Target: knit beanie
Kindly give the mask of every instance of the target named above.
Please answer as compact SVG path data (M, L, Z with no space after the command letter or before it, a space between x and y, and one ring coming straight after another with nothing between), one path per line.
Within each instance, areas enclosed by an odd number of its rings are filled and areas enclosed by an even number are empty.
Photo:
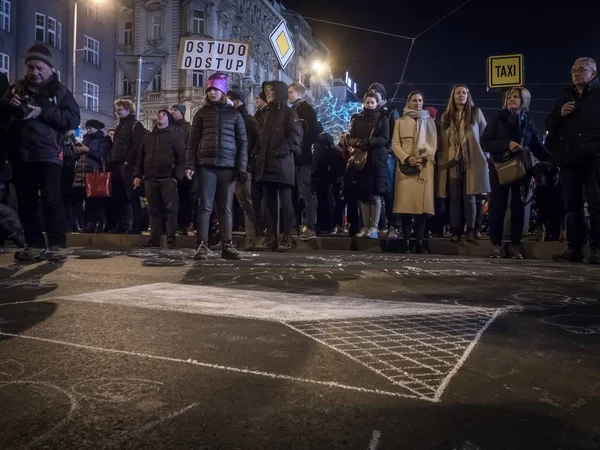
M46 64L51 68L54 68L52 60L52 55L50 50L45 45L41 44L35 44L29 48L25 56L25 63L34 60L40 61Z
M176 109L185 117L186 110L186 106L182 104L174 104L172 108Z
M386 98L387 94L385 87L380 83L375 83L371 84L368 89L368 91L374 90L380 94L383 100L384 99Z
M220 90L223 94L227 94L227 76L222 73L215 73L208 78L206 85L207 92L210 88L214 88Z
M238 99L241 103L246 104L247 102L247 97L246 93L240 90L229 90L227 94L229 98L234 101Z

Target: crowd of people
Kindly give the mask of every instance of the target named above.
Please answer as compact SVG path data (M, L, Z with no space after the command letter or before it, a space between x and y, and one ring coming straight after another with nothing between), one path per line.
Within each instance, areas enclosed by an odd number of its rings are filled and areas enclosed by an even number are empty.
M0 175L2 198L6 203L9 186L14 186L23 235L16 229L18 220L4 221L4 235L25 247L14 255L20 261L51 260L65 259L66 231L140 234L149 229L150 235L145 247L160 247L163 234L170 249L177 246L176 236L196 232L197 245L194 259L207 259L211 249L219 249L224 259L241 259L232 234L235 229L245 229L245 249L291 251L294 235L303 240L340 233L366 239L402 239L404 252L426 253L425 239L432 233L443 236L447 227L452 242L481 240L484 198L489 208L489 232L494 258L502 258L505 217L510 208L510 244L506 249L506 257L523 259L520 248L530 188L531 169L538 160L559 166L566 214L569 250L555 257L558 261L581 261L588 234L584 213L585 201L590 215L591 263L600 263L600 91L596 63L590 58L578 58L571 71L573 84L558 101L546 123L547 139L538 131L528 113L532 95L524 86L507 90L502 110L488 121L474 102L467 85L454 85L444 113L427 106L423 92L411 91L401 112L387 102L385 86L374 82L363 97L363 111L353 116L346 131L337 136L325 133L301 83L264 82L254 116L248 113L246 92L228 88L226 74L215 73L206 80L204 103L188 123L184 104L158 111L155 128L148 130L136 119L135 107L128 99L115 101L116 127L105 132L105 123L89 120L81 144L72 136L80 121L79 107L71 92L57 80L50 51L42 45L33 45L25 56L26 76L8 88L0 101L4 153ZM90 174L110 174L104 195L90 195ZM219 244L208 246L215 235Z

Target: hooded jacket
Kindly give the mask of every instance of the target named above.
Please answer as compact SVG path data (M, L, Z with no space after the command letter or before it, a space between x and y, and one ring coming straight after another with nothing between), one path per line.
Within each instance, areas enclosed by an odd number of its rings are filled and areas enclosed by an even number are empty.
M55 73L48 82L42 85L35 85L24 79L19 81L6 92L0 101L0 115L3 120L9 120L15 109L9 104L15 90L20 92L24 90L33 95L36 103L42 108L39 118L27 120L12 120L8 126L6 143L9 159L13 162L48 162L62 164L63 156L62 139L67 131L76 129L80 123L80 109L71 92L68 88L59 82Z
M303 135L302 150L300 154L296 155L295 160L296 166L309 166L312 162L312 153L313 145L317 142L319 135L323 132L323 128L320 122L318 121L316 113L312 106L308 104L305 100L299 99L291 106L297 113L303 128Z
M134 172L134 178L143 178L146 180L158 180L172 178L183 179L184 148L182 136L175 131L174 125L172 124L164 128L155 127L152 132L144 136L141 143L137 163Z
M556 104L545 125L549 133L547 143L549 149L554 155L553 161L556 165L563 166L585 164L592 158L600 154L600 80L596 76L580 95L574 86L566 90ZM564 118L561 114L562 106L569 101L575 101L575 110Z
M265 117L256 148L255 177L255 182L274 182L293 186L295 181L295 171L294 156L302 151L302 141L303 131L296 111L287 106L287 85L280 81L263 82L263 92L267 85L272 86L277 100L269 104L269 110Z
M239 172L247 172L248 144L243 117L237 110L226 104L218 102L216 103L208 102L195 114L190 131L186 155L186 169L195 170L200 166L232 168Z

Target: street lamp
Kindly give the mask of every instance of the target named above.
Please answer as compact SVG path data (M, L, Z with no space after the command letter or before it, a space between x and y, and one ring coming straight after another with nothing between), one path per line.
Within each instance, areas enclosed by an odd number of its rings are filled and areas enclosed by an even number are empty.
M315 60L312 64L312 69L316 74L320 76L326 73L328 69L328 65L320 60Z

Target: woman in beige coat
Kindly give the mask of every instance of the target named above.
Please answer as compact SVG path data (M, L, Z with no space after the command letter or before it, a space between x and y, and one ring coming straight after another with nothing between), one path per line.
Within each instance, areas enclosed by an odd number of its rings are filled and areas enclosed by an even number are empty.
M423 243L426 215L434 215L434 159L437 147L437 132L435 123L428 111L423 110L423 94L418 91L413 91L409 95L401 118L396 121L393 134L392 149L398 161L396 169L394 213L401 214L405 245L405 251L408 252L410 247L411 224L413 217L415 221L414 225L416 240L415 249L416 253L425 253Z
M464 85L455 85L452 89L446 110L442 117L441 126L441 140L437 156L438 184L438 197L443 198L450 197L450 219L452 231L451 242L459 242L463 229L463 216L466 222L467 230L466 241L475 241L476 201L476 196L491 191L490 184L488 162L480 144L480 139L486 126L486 121L481 111L475 106L468 88Z

